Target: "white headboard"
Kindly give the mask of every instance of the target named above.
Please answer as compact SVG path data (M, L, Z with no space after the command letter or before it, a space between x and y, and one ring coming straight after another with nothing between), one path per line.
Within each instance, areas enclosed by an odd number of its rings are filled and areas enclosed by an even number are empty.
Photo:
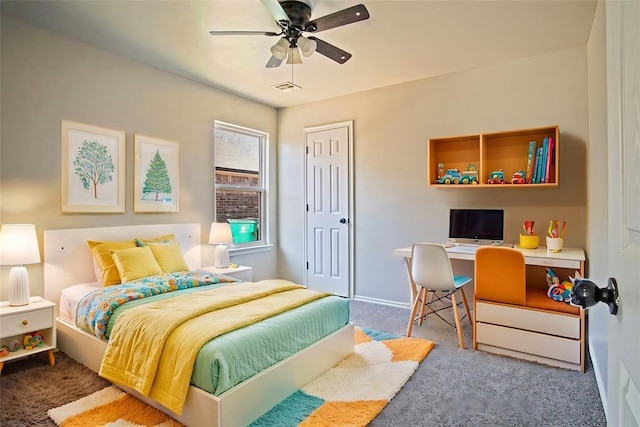
M175 234L177 240L181 247L186 262L190 269L197 269L201 267L201 242L200 238L201 224L160 224L158 225L143 225L51 230L44 230L44 294L46 299L58 304L61 291L65 288L76 284L92 282L96 280L93 265L92 254L87 244L87 240L104 241L110 241L130 239L138 237L143 238L150 238L168 234Z

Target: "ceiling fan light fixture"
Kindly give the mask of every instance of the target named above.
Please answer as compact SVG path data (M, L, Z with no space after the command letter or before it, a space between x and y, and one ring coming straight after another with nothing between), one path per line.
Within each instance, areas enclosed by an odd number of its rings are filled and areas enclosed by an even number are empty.
M276 58L280 60L284 60L287 56L289 48L289 43L287 39L283 37L275 44L270 48L272 55Z
M303 36L300 36L297 41L298 46L301 50L303 56L308 57L313 54L316 50L317 46L317 42L315 40L309 39Z
M289 48L289 53L286 64L302 64L302 61L300 55L299 49L295 46Z

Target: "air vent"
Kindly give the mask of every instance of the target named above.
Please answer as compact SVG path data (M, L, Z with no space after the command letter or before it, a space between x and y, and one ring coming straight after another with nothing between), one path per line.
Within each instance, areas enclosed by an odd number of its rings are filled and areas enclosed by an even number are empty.
M297 85L296 86L293 82L288 81L280 83L279 83L272 86L274 88L281 91L286 92L290 92L294 90L295 89L301 89L303 88Z

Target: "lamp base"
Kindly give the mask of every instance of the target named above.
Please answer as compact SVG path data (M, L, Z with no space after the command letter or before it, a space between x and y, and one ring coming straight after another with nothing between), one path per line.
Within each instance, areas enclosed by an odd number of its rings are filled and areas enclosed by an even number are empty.
M30 294L30 287L28 273L26 267L22 266L15 266L10 271L8 283L9 283L9 288L8 301L10 306L21 306L29 304Z
M225 244L220 244L215 247L214 256L214 266L217 268L229 268L229 253L228 248Z

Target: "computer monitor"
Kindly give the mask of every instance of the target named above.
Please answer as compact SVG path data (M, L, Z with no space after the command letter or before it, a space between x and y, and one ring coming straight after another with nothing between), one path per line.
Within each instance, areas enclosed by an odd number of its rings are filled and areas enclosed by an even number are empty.
M503 232L504 224L504 211L496 209L450 209L449 234L449 241L455 243L467 243L491 245L498 245L504 242Z

